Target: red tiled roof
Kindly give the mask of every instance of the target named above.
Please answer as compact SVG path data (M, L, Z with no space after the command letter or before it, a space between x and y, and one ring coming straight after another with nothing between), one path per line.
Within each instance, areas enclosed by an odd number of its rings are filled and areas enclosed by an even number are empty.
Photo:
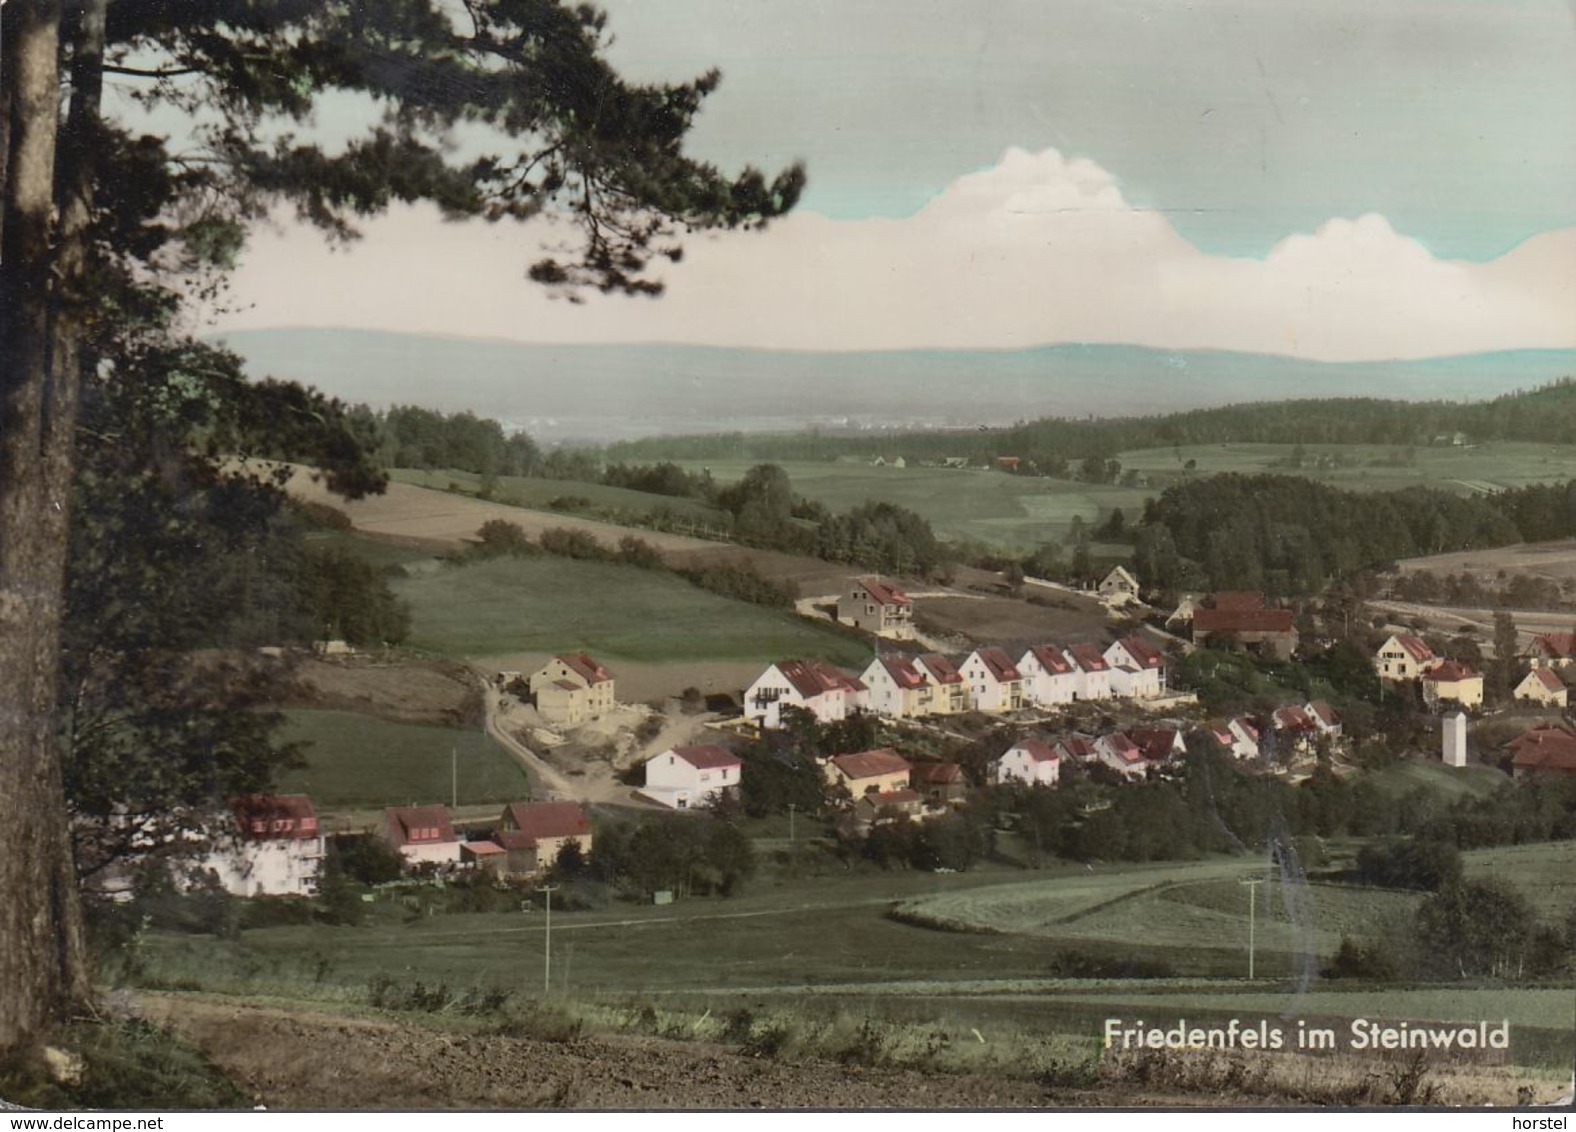
M1300 706L1288 706L1277 709L1272 715L1276 726L1284 730L1312 730L1315 726L1314 721Z
M1035 658L1046 673L1054 675L1070 672L1072 667L1061 648L1054 645L1047 644L1032 646L1029 650L1029 654Z
M795 660L778 661L775 667L803 698L808 700L829 692L842 691L862 691L865 687L861 681L820 660Z
M436 844L456 841L448 808L442 805L426 805L409 807L390 807L385 810L385 823L401 846L409 844ZM433 830L436 836L413 836L413 831L422 831Z
M1006 682L1021 679L1021 674L1005 650L998 647L986 647L976 650L974 655L978 656L994 680L1001 682Z
M1257 725L1251 720L1246 717L1237 717L1230 722L1246 733L1247 737L1256 742L1260 736L1260 731Z
M1007 753L1015 750L1024 752L1032 760L1036 762L1059 762L1060 758L1053 747L1043 741L1035 739L1027 739L1013 745Z
M1121 639L1117 642L1142 668L1153 669L1162 667L1164 660L1164 654L1148 641L1136 635L1131 635Z
M1452 660L1445 660L1423 674L1422 679L1427 682L1440 683L1453 683L1461 681L1480 678L1477 672L1463 663Z
M1128 732L1130 738L1149 761L1163 761L1171 757L1175 752L1176 731L1163 729L1141 729Z
M1513 761L1513 768L1526 771L1547 771L1576 772L1576 734L1562 727L1544 726L1528 731L1506 745L1516 752Z
M1410 654L1415 661L1424 662L1434 659L1435 655L1430 647L1419 637L1409 634L1402 634L1395 637L1397 644Z
M290 840L316 838L320 832L314 808L308 796L299 794L287 795L249 795L232 799L230 805L244 838L251 840Z
M1105 737L1102 741L1105 750L1126 762L1134 762L1144 758L1141 748L1126 735L1121 733L1114 733Z
M677 747L670 749L673 755L697 769L715 769L723 767L742 766L742 760L730 751L719 745L709 744L705 745Z
M493 841L508 851L534 850L536 846L536 839L529 834L514 830L498 830L493 837Z
M855 780L908 772L912 769L908 761L889 749L879 749L870 751L834 756L829 760L846 778Z
M517 802L507 805L501 823L533 840L590 835L591 827L584 808L576 802L558 802L526 803Z
M951 785L962 781L962 767L956 763L931 761L916 763L911 767L910 778L911 782L938 786Z
M1076 664L1083 670L1087 672L1096 672L1107 671L1109 667L1100 649L1096 646L1087 642L1079 642L1068 647L1067 653Z
M962 682L962 677L956 666L947 658L939 654L925 654L919 658L919 664L923 666L938 684L957 684Z
M1576 657L1576 633L1566 632L1544 633L1535 638L1533 645L1552 658L1569 658Z
M567 654L554 657L584 679L589 684L601 683L612 679L610 672L585 654Z
M881 605L888 605L907 606L911 604L909 597L901 591L874 578L863 578L858 581L869 593L872 599Z
M1293 628L1293 614L1290 610L1264 609L1199 609L1194 612L1193 625L1195 633L1230 632L1256 632L1289 633Z
M475 856L494 856L507 852L503 846L492 840L464 842L461 846L462 853L468 853Z
M1078 760L1087 760L1096 756L1097 751L1093 740L1080 736L1073 736L1061 741L1058 745L1071 758Z
M1542 684L1547 691L1556 691L1565 690L1565 685L1559 676L1553 669L1545 667L1531 669L1529 674Z
M922 687L926 684L926 679L910 660L899 657L882 656L878 658L882 666L896 685L907 690Z
M1340 717L1330 704L1321 700L1314 700L1307 705L1307 712L1326 727L1332 727L1340 725Z
M1260 610L1265 607L1265 595L1258 591L1222 591L1211 595L1212 608L1219 611L1241 611Z

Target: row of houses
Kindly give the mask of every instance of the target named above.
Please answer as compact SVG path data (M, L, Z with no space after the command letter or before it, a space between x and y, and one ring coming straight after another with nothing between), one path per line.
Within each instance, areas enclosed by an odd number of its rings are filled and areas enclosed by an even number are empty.
M771 665L745 690L744 716L759 728L780 729L784 707L802 708L822 723L839 721L859 709L896 719L955 714L966 711L1005 713L1030 708L1115 699L1155 699L1167 694L1165 655L1145 638L1132 634L1103 649L1089 642L1066 646L1050 643L1032 646L1017 660L998 646L978 648L959 663L935 652L914 657L878 655L858 677L821 660L782 660Z

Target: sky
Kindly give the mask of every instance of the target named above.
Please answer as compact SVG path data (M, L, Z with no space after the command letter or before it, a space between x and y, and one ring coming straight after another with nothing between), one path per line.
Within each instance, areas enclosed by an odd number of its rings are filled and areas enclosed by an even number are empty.
M689 150L728 169L806 162L810 184L798 211L760 234L689 237L683 262L660 271L668 290L660 300L599 297L574 307L531 288L522 272L558 234L532 225L447 225L422 209L398 209L345 251L285 225L256 233L218 327L343 326L551 343L652 341L801 350L1016 347L1071 342L1262 352L1328 360L1425 357L1576 344L1576 0L859 0L608 0L613 62L631 79L676 81L717 65L724 80L698 119Z

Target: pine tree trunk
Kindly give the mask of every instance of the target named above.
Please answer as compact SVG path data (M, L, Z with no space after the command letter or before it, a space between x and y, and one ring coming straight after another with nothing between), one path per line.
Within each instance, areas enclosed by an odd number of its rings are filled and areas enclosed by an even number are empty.
M10 0L4 10L4 54L0 66L7 115L0 259L0 1050L19 1046L87 999L90 988L66 811L55 713L77 389L75 335L70 317L60 318L61 218L73 207L71 187L57 199L56 174L60 86L61 0ZM102 13L102 0L87 6Z

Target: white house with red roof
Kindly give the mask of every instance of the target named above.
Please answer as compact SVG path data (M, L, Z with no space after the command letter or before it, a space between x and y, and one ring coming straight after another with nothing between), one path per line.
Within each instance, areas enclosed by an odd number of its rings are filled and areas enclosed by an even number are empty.
M725 793L737 792L741 784L743 764L741 759L726 748L713 744L669 748L645 763L646 781L640 795L673 809L688 809L707 805Z
M574 802L515 802L506 806L492 840L508 852L507 871L517 875L535 875L552 868L565 845L574 841L584 857L589 857L593 848L593 832L588 813L581 804Z
M229 816L215 833L202 867L214 873L226 891L242 897L287 895L308 896L316 893L326 846L312 803L306 795L250 795L231 800Z
M1375 655L1375 670L1381 679L1396 681L1416 679L1441 661L1421 637L1410 634L1395 634L1387 639Z
M1138 699L1153 699L1164 695L1166 690L1165 656L1162 651L1149 641L1136 634L1122 638L1110 645L1103 655L1110 668L1110 685L1114 695Z
M382 830L383 838L412 865L431 864L454 864L459 862L461 843L454 830L448 808L442 805L388 807L384 812Z
M1086 642L1080 642L1069 646L1064 653L1078 670L1076 700L1083 701L1112 699L1112 691L1109 664L1099 646Z
M1565 708L1568 702L1568 689L1555 668L1545 665L1531 668L1526 676L1518 683L1513 692L1514 699L1550 707Z
M1253 720L1245 716L1239 716L1228 721L1225 730L1232 740L1231 751L1237 759L1254 759L1260 756L1263 736L1259 725Z
M1552 632L1535 636L1525 654L1533 668L1542 667L1566 668L1576 662L1576 633L1568 632Z
M938 715L955 714L967 711L970 705L968 685L958 667L947 657L934 653L922 655L915 663L918 669L927 677L934 687L933 712Z
M867 794L876 794L909 789L912 764L889 748L868 751L833 756L824 763L824 773L829 784L846 788L851 798L856 800Z
M1082 764L1098 761L1099 753L1094 739L1083 735L1072 735L1059 740L1054 746L1054 751L1063 762Z
M1321 700L1309 701L1304 709L1320 735L1338 739L1343 733L1343 724L1339 715L1328 702Z
M1096 588L1099 595L1113 605L1121 605L1137 600L1140 594L1139 581L1123 565L1117 565L1098 583Z
M1159 766L1186 754L1186 745L1182 733L1174 728L1146 728L1129 730L1126 734L1152 766Z
M744 691L744 716L759 728L776 729L783 727L781 713L784 707L798 707L810 712L821 723L836 722L867 706L868 690L862 681L821 660L792 660L778 661L770 666Z
M547 722L557 725L574 726L612 711L615 705L613 676L607 669L585 654L565 654L553 657L542 669L529 676L528 685L538 711Z
M912 601L904 592L874 577L863 577L851 580L838 600L837 613L839 621L879 636L901 640L912 639L914 634Z
M960 670L967 685L974 709L985 712L1001 712L1020 710L1025 704L1023 676L1004 649L996 647L981 647L970 654L960 666Z
M1512 766L1513 777L1518 779L1534 775L1551 774L1576 775L1576 735L1566 726L1544 725L1532 729L1511 741L1506 747L1513 753Z
M1146 775L1151 762L1137 743L1123 733L1115 732L1096 739L1094 744L1097 761L1130 779L1142 778Z
M1421 674L1423 700L1432 707L1447 702L1454 702L1464 708L1482 707L1484 693L1484 681L1482 675L1464 663L1452 660L1444 660Z
M992 765L992 778L997 785L1013 782L1051 787L1058 784L1062 759L1054 746L1039 739L1030 738L1019 741L1007 749Z
M1080 681L1080 671L1059 645L1047 643L1030 647L1016 664L1024 680L1024 695L1032 704L1049 706L1072 703L1077 697Z
M867 704L870 710L886 717L900 719L934 714L937 710L937 688L919 664L907 658L895 656L877 656L859 677L867 690Z

